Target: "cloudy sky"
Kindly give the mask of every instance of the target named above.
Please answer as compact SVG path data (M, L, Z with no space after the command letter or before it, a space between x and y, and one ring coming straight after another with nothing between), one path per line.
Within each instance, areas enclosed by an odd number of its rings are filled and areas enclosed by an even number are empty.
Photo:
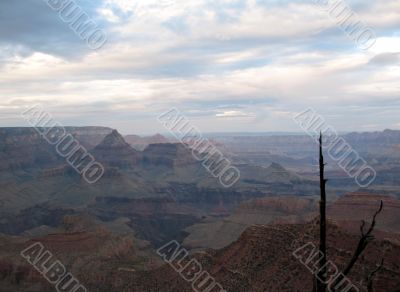
M157 121L157 116L173 107L177 107L203 132L260 131L300 131L292 119L293 115L311 106L339 131L365 131L400 128L400 0L347 0L356 17L370 27L377 36L375 44L367 50L362 50L353 39L343 31L326 9L310 0L142 0L74 0L90 16L107 35L107 43L100 49L94 51L47 5L46 0L0 0L0 126L27 126L20 114L28 105L41 104L59 121L65 125L97 125L115 127L123 133L147 134L165 131Z

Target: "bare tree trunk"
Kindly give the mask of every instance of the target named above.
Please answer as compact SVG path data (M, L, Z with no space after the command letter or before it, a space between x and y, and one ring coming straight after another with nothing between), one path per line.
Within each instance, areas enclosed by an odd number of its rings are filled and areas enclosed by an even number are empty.
M320 270L318 276L320 280L317 283L317 292L326 292L325 276L326 278L326 270L325 266L327 261L326 252L326 183L327 181L324 176L324 169L325 165L322 150L322 132L319 138L319 160L320 182L320 237L319 250L322 256L320 263Z
M320 236L319 251L321 258L319 261L319 269L318 273L313 280L313 292L327 292L326 277L326 265L327 261L326 246L326 183L327 181L324 176L324 170L325 166L322 148L323 140L322 132L320 133L319 142L319 160L320 182ZM334 282L332 286L332 290L335 291L337 286L350 272L367 246L374 238L372 233L376 224L376 218L378 214L382 212L383 207L383 203L381 200L380 206L373 216L371 225L365 233L365 221L362 221L362 224L360 228L361 236L355 251L352 257L342 273L340 275ZM380 267L369 276L368 289L372 290L374 276L382 266L383 262Z
M316 276L314 276L313 279L313 288L312 292L317 292L317 282L318 280Z

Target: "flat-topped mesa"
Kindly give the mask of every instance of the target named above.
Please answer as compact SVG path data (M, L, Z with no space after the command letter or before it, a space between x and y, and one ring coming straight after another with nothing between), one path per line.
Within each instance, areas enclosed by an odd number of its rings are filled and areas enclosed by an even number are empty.
M156 144L165 143L169 143L169 140L162 135L158 133L152 136L146 137L145 138L149 143L150 144Z
M192 165L197 163L197 160L193 156L190 150L186 148L183 144L179 143L161 143L157 144L150 144L143 152L143 165L163 165L171 168Z
M56 145L50 145L33 127L16 127L14 128L0 128L0 171L5 170L21 170L31 168L57 168L62 166L66 162L56 152ZM112 129L103 127L65 127L66 133L73 135L80 144L88 149L92 148L103 140L106 135L112 132Z
M400 143L400 130L393 130L387 129L383 131L371 132L361 132L363 133L354 132L346 134L345 137L349 142L368 144L383 145L399 145Z
M92 153L96 159L100 162L112 167L125 168L132 168L138 165L140 158L140 153L131 147L117 131L113 130L110 134L106 136L102 142L93 149Z
M0 128L0 171L18 170L31 168L34 167L40 167L54 166L61 159L56 153L54 147L47 143L34 128Z
M374 213L376 212L380 205L381 200L383 203L383 209L377 218L377 230L385 230L398 233L400 234L400 202L397 198L385 195L381 195L359 192L355 192L344 195L328 207L327 213L329 217L333 219L341 225L345 225L358 232L361 219L370 222Z

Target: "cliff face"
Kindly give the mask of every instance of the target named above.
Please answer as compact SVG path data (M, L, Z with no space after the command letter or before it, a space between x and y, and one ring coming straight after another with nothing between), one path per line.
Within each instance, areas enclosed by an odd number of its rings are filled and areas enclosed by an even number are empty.
M315 184L310 181L303 178L295 173L284 168L279 164L273 163L266 167L256 166L247 164L237 165L241 173L241 181L242 181L250 185L255 185L268 187L269 189L273 190L272 195L280 193L284 193L289 194L298 187L306 187L306 185L309 185L311 190L315 188ZM304 191L302 194L299 193L299 195L306 195Z
M113 130L110 134L105 137L102 142L93 149L92 153L97 160L103 163L108 166L122 168L133 168L138 164L140 160L140 156L139 152L132 148L116 130Z
M118 167L127 167L132 168L136 166L154 167L161 166L167 167L173 169L179 167L192 165L197 163L190 151L183 145L179 143L159 143L159 141L168 141L160 135L153 136L146 141L149 142L156 142L158 143L148 145L143 152L138 151L133 148L131 144L126 141L126 137L122 137L115 129L111 134L107 135L101 143L95 147L93 154L100 160L111 166Z
M49 285L43 276L36 272L34 268L21 258L20 252L34 243L40 242L53 256L48 262L52 263L59 259L66 267L82 284L86 285L88 274L91 281L97 281L106 275L124 269L137 270L143 262L143 257L151 252L148 248L146 243L135 239L132 235L117 235L111 232L113 230L98 225L89 218L77 216L65 217L65 223L68 229L30 240L20 237L0 237L0 287L5 289L4 291L54 291L54 286ZM100 291L93 288L92 291Z
M246 228L254 224L302 224L318 217L318 198L312 198L293 197L283 196L275 196L272 197L249 200L240 204L231 214L222 218L208 218L186 229L189 234L185 239L184 243L191 248L222 248L235 241L244 230ZM333 221L342 228L355 235L359 235L359 230L362 219L368 223L379 206L381 199L384 203L384 208L382 213L378 215L375 236L381 239L388 239L394 242L400 243L400 201L393 197L382 195L376 195L361 193L350 193L340 198L328 206L327 214L329 219Z
M70 167L67 165L62 165L62 166L46 169L42 171L41 172L39 176L40 179L44 179L56 177L61 177L65 175L71 171Z
M66 127L66 131L72 134L81 144L82 145L89 150L93 148L102 142L103 139L113 131L113 129L106 127Z
M341 225L354 232L359 233L359 227L363 219L367 222L371 221L373 215L379 207L381 201L383 201L383 211L378 215L376 229L380 231L390 232L400 238L400 200L394 197L383 195L376 195L368 193L355 192L347 194L339 199L329 206L327 212L329 217L337 222L337 224Z
M292 256L292 252L297 248L311 241L318 246L318 224L313 223L293 225L273 225L253 227L246 230L238 240L226 248L211 254L210 258L206 257L207 267L212 274L216 275L227 291L265 291L312 291L312 275L301 263ZM388 259L382 272L377 279L375 286L376 291L394 291L400 283L400 271L398 265L400 246L377 240L368 247L363 258L355 267L349 278L358 286L364 288L361 283L364 279L366 271L372 271L383 256ZM358 236L348 234L336 226L328 224L328 255L341 271L349 259L358 241Z
M316 141L307 135L278 135L270 136L267 135L263 136L235 136L219 137L215 138L216 141L225 145L224 152L229 154L237 163L249 163L253 165L267 166L272 162L277 162L287 167L309 173L313 173L318 155ZM388 166L394 167L400 163L400 130L386 130L381 132L351 133L341 135L358 153L378 170L379 169L378 175L388 168ZM327 163L326 170L327 172L340 170L336 163L328 155L325 157Z
M185 246L192 248L201 249L213 248L215 249L225 247L237 240L244 230L249 227L256 224L285 223L291 223L295 224L309 221L317 215L317 201L313 199L293 197L271 197L269 198L262 198L250 200L242 203L229 215L223 217L207 218L201 222L186 229L189 234L184 241Z
M57 168L66 162L56 153L54 145L50 145L45 139L40 136L34 128L0 128L0 171L21 170L34 167L39 168ZM96 127L67 127L65 132L72 134L82 145L89 149L93 147L103 139L112 130L108 128Z
M373 147L391 146L400 145L400 130L385 130L381 132L375 132L355 133L357 132L345 134L345 138L351 143L354 143L358 145L358 147L367 146Z
M214 251L210 250L206 252L192 255L202 264L203 269L211 274L222 286L227 291L249 292L280 291L288 292L297 291L311 291L313 278L309 270L297 259L292 255L295 250L305 244L311 242L318 246L318 224L314 222L309 224L252 226L241 235L239 239L224 249ZM129 270L130 271L93 269L77 275L80 279L84 279L85 286L92 291L115 291L123 289L136 292L142 291L185 292L193 291L191 285L184 280L170 266L164 265L149 272ZM351 282L361 289L365 289L365 278L368 273L375 269L377 264L384 255L385 259L384 267L377 276L374 285L375 291L396 291L400 283L400 271L398 266L400 251L400 246L377 240L369 245L363 257L355 266L353 271L349 276ZM333 263L342 271L350 258L359 238L347 233L336 226L328 224L328 254Z
M215 138L216 141L221 142L235 153L245 152L246 153L251 153L264 152L266 155L271 154L305 155L314 153L312 146L317 142L307 135L275 135L273 136L238 136ZM385 149L390 149L393 147L398 147L400 144L400 130L386 130L381 132L349 133L341 136L359 152L380 150Z
M185 166L196 163L190 151L185 148L181 143L163 143L151 144L146 147L143 152L136 151L115 129L111 134L107 135L101 143L94 148L93 153L98 160L103 162L110 166L124 168L132 168L139 165L146 166L164 166L169 168L173 168L181 166ZM163 137L157 135L149 139L148 142L157 141L164 141Z
M0 128L0 171L14 171L32 167L43 167L47 165L53 165L60 160L55 151L33 128Z
M198 163L190 151L183 145L179 143L171 143L167 144L152 144L147 147L143 152L143 165L162 165L171 168L196 164Z
M243 203L238 207L237 212L244 213L248 213L252 212L259 213L268 213L272 212L281 213L285 215L299 215L317 211L317 207L318 205L316 199L311 199L291 197L272 197L270 198L265 198L257 199Z
M155 144L170 143L170 140L160 134L158 134L151 136L143 137L136 135L128 135L124 137L127 142L128 143L134 148L138 150L144 150L147 146L151 144Z

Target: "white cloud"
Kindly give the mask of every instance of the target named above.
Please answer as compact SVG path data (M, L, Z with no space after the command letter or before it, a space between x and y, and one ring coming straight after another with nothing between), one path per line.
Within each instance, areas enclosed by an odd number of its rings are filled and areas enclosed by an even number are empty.
M121 21L121 20L118 16L114 14L113 10L108 8L100 8L99 10L98 8L98 13L105 19L110 22L115 23L117 23Z
M254 114L248 113L242 112L244 111L231 110L229 111L224 111L216 114L216 117L225 118L240 118L247 117L245 118L254 117Z
M353 43L336 25L325 12L312 4L300 3L263 6L256 1L244 1L246 5L238 6L239 1L219 1L214 3L198 0L156 1L106 0L96 11L109 25L110 40L102 50L86 54L74 59L42 52L23 54L10 44L0 46L0 111L10 113L22 105L43 102L60 115L86 122L87 116L101 112L97 119L103 124L104 113L133 120L146 116L153 116L173 105L189 111L213 131L216 120L225 128L236 128L235 120L246 120L242 126L252 128L257 122L257 129L295 130L296 126L291 121L290 115L312 105L323 111L322 114L331 115L333 111L339 111L332 121L344 126L377 128L396 124L395 118L400 112L398 99L400 67L389 63L371 65L381 54L400 52L400 38L393 33L379 36L373 48L367 52L359 51ZM384 2L380 0L358 12L363 20L380 29L390 28L396 21L398 1ZM372 125L368 122L371 112L382 113L382 123ZM15 117L7 116L15 124L19 117L15 111ZM151 122L141 124L146 128Z

